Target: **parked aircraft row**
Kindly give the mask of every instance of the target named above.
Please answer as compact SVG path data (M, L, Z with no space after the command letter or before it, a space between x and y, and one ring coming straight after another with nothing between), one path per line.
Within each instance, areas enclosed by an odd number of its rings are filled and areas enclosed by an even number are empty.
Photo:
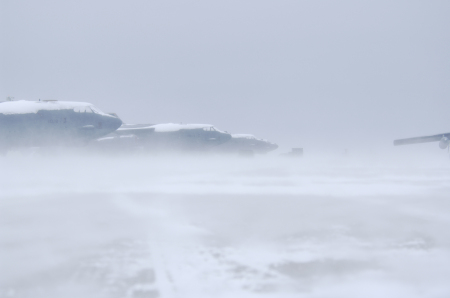
M251 135L233 134L218 129L212 125L204 124L124 124L116 114L108 114L103 112L90 103L78 102L68 102L52 100L36 101L8 101L0 103L0 152L4 152L17 147L38 147L67 145L72 146L89 145L88 148L110 150L137 148L143 148L147 150L206 150L220 152L230 152L249 151L257 153L265 153L277 149L277 145L266 140L258 139Z
M103 112L90 103L55 101L57 100L29 101L21 100L0 102L0 153L4 153L13 148L21 147L70 146L77 146L88 145L95 149L112 150L136 148L143 148L147 150L206 150L220 152L243 152L265 153L277 149L277 145L266 140L258 139L252 135L244 134L230 134L208 124L124 124L116 114L108 114ZM450 141L450 133L394 140L394 145L401 145L431 142L438 142L441 149L449 149Z

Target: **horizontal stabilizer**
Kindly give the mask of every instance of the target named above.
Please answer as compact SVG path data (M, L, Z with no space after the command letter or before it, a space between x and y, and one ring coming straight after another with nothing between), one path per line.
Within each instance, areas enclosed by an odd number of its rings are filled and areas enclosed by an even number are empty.
M430 136L426 136L410 138L394 140L394 144L395 146L402 145L415 144L419 143L434 142L440 141L443 137L450 138L450 133L446 133L442 134L439 134Z

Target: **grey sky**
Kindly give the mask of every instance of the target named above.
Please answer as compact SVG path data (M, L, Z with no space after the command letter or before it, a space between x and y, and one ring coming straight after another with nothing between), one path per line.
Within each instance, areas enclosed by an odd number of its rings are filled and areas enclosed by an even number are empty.
M92 102L106 112L117 112L126 123L157 123L168 122L211 123L232 133L250 133L275 141L283 147L300 146L315 148L330 146L338 148L379 144L390 146L393 138L413 136L430 133L450 132L448 113L450 109L450 1L152 1L19 1L1 0L2 33L0 97L14 96L18 99L51 98Z

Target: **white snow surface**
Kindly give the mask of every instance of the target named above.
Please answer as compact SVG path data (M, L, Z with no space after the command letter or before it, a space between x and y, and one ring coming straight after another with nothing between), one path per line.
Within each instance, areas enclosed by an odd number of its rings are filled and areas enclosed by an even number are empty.
M96 139L97 142L107 141L117 139L133 139L137 137L134 135L120 135L122 136L117 136L105 137Z
M291 159L267 156L253 159L206 156L91 156L25 155L12 153L0 160L0 297L335 297L450 297L450 251L449 211L450 165L447 159L428 159L414 157L353 159L349 157Z
M92 106L92 104L83 102L77 102L55 101L33 101L19 100L17 101L9 101L0 103L0 114L21 114L36 113L40 110L56 110L73 109L76 107L81 107Z

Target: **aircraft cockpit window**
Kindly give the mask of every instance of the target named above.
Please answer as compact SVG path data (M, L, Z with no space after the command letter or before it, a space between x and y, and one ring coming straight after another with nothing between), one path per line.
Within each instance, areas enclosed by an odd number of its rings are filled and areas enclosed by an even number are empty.
M204 127L203 130L206 131L214 131L214 128L212 127Z
M93 112L98 114L102 114L102 113L99 109L94 106L90 106L90 108Z
M74 112L81 113L92 113L92 112L91 108L90 108L86 106L78 106L80 107L75 107L74 110Z

